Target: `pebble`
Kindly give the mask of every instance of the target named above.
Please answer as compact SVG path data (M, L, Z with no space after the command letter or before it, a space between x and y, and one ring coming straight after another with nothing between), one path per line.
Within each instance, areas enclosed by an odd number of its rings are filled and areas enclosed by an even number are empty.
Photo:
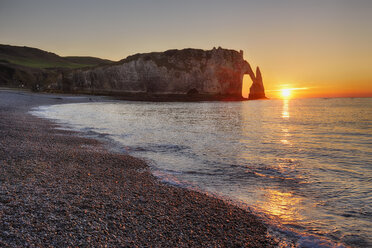
M57 125L51 122L37 118L27 113L31 106L46 104L54 104L53 99L39 94L26 93L19 95L0 91L0 247L61 247L72 246L107 247L236 247L274 247L278 244L267 235L267 228L256 216L221 200L196 192L163 184L152 175L143 161L127 155L114 154L104 149L104 145L96 140L85 138L75 132L56 129Z

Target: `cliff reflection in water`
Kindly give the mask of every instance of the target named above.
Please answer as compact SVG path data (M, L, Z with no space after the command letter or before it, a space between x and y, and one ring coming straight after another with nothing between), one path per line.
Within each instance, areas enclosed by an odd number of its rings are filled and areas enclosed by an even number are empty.
M370 147L372 138L371 125L372 99L305 99L303 100L278 100L235 102L173 103L118 102L57 105L40 108L36 113L40 116L52 118L82 131L104 133L116 143L116 148L147 159L150 163L153 171L158 175L168 175L162 179L176 178L175 183L182 182L186 185L195 185L203 190L246 203L256 209L278 218L287 226L296 227L302 232L324 235L332 239L356 246L368 246L372 239L371 218L372 214L371 197L372 154Z

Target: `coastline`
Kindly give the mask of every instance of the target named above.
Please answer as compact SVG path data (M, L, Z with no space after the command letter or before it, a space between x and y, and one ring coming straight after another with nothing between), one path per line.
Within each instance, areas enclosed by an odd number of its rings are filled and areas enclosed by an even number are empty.
M194 246L231 247L276 247L276 242L267 235L267 227L254 215L221 200L201 193L161 183L151 174L142 160L126 155L112 153L104 148L104 144L96 140L78 136L76 132L56 129L57 124L33 116L27 113L31 107L44 105L101 100L105 98L91 96L71 97L48 94L39 94L7 90L0 91L0 207L0 215L3 221L0 230L0 246L104 246L161 246L184 247Z

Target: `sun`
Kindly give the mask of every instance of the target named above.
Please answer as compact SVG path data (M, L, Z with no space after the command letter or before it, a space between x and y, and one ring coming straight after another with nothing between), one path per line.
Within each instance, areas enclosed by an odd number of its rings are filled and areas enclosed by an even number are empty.
M291 89L282 89L281 92L281 96L284 98L289 98L291 95Z

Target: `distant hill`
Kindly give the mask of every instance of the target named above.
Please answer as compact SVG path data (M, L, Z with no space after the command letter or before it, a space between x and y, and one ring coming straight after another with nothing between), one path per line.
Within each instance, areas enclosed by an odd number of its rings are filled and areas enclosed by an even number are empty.
M44 51L36 48L16 46L4 45L0 45L0 62L23 66L33 68L43 69L58 68L65 68L72 69L88 67L113 63L112 61L93 57L76 57L78 56L70 57L62 57L50 52Z
M56 82L63 74L74 69L85 68L89 68L102 65L108 65L114 63L113 61L92 57L80 57L76 56L62 57L56 54L38 49L36 48L6 45L0 45L0 86L26 88L36 90L45 90L47 86Z

